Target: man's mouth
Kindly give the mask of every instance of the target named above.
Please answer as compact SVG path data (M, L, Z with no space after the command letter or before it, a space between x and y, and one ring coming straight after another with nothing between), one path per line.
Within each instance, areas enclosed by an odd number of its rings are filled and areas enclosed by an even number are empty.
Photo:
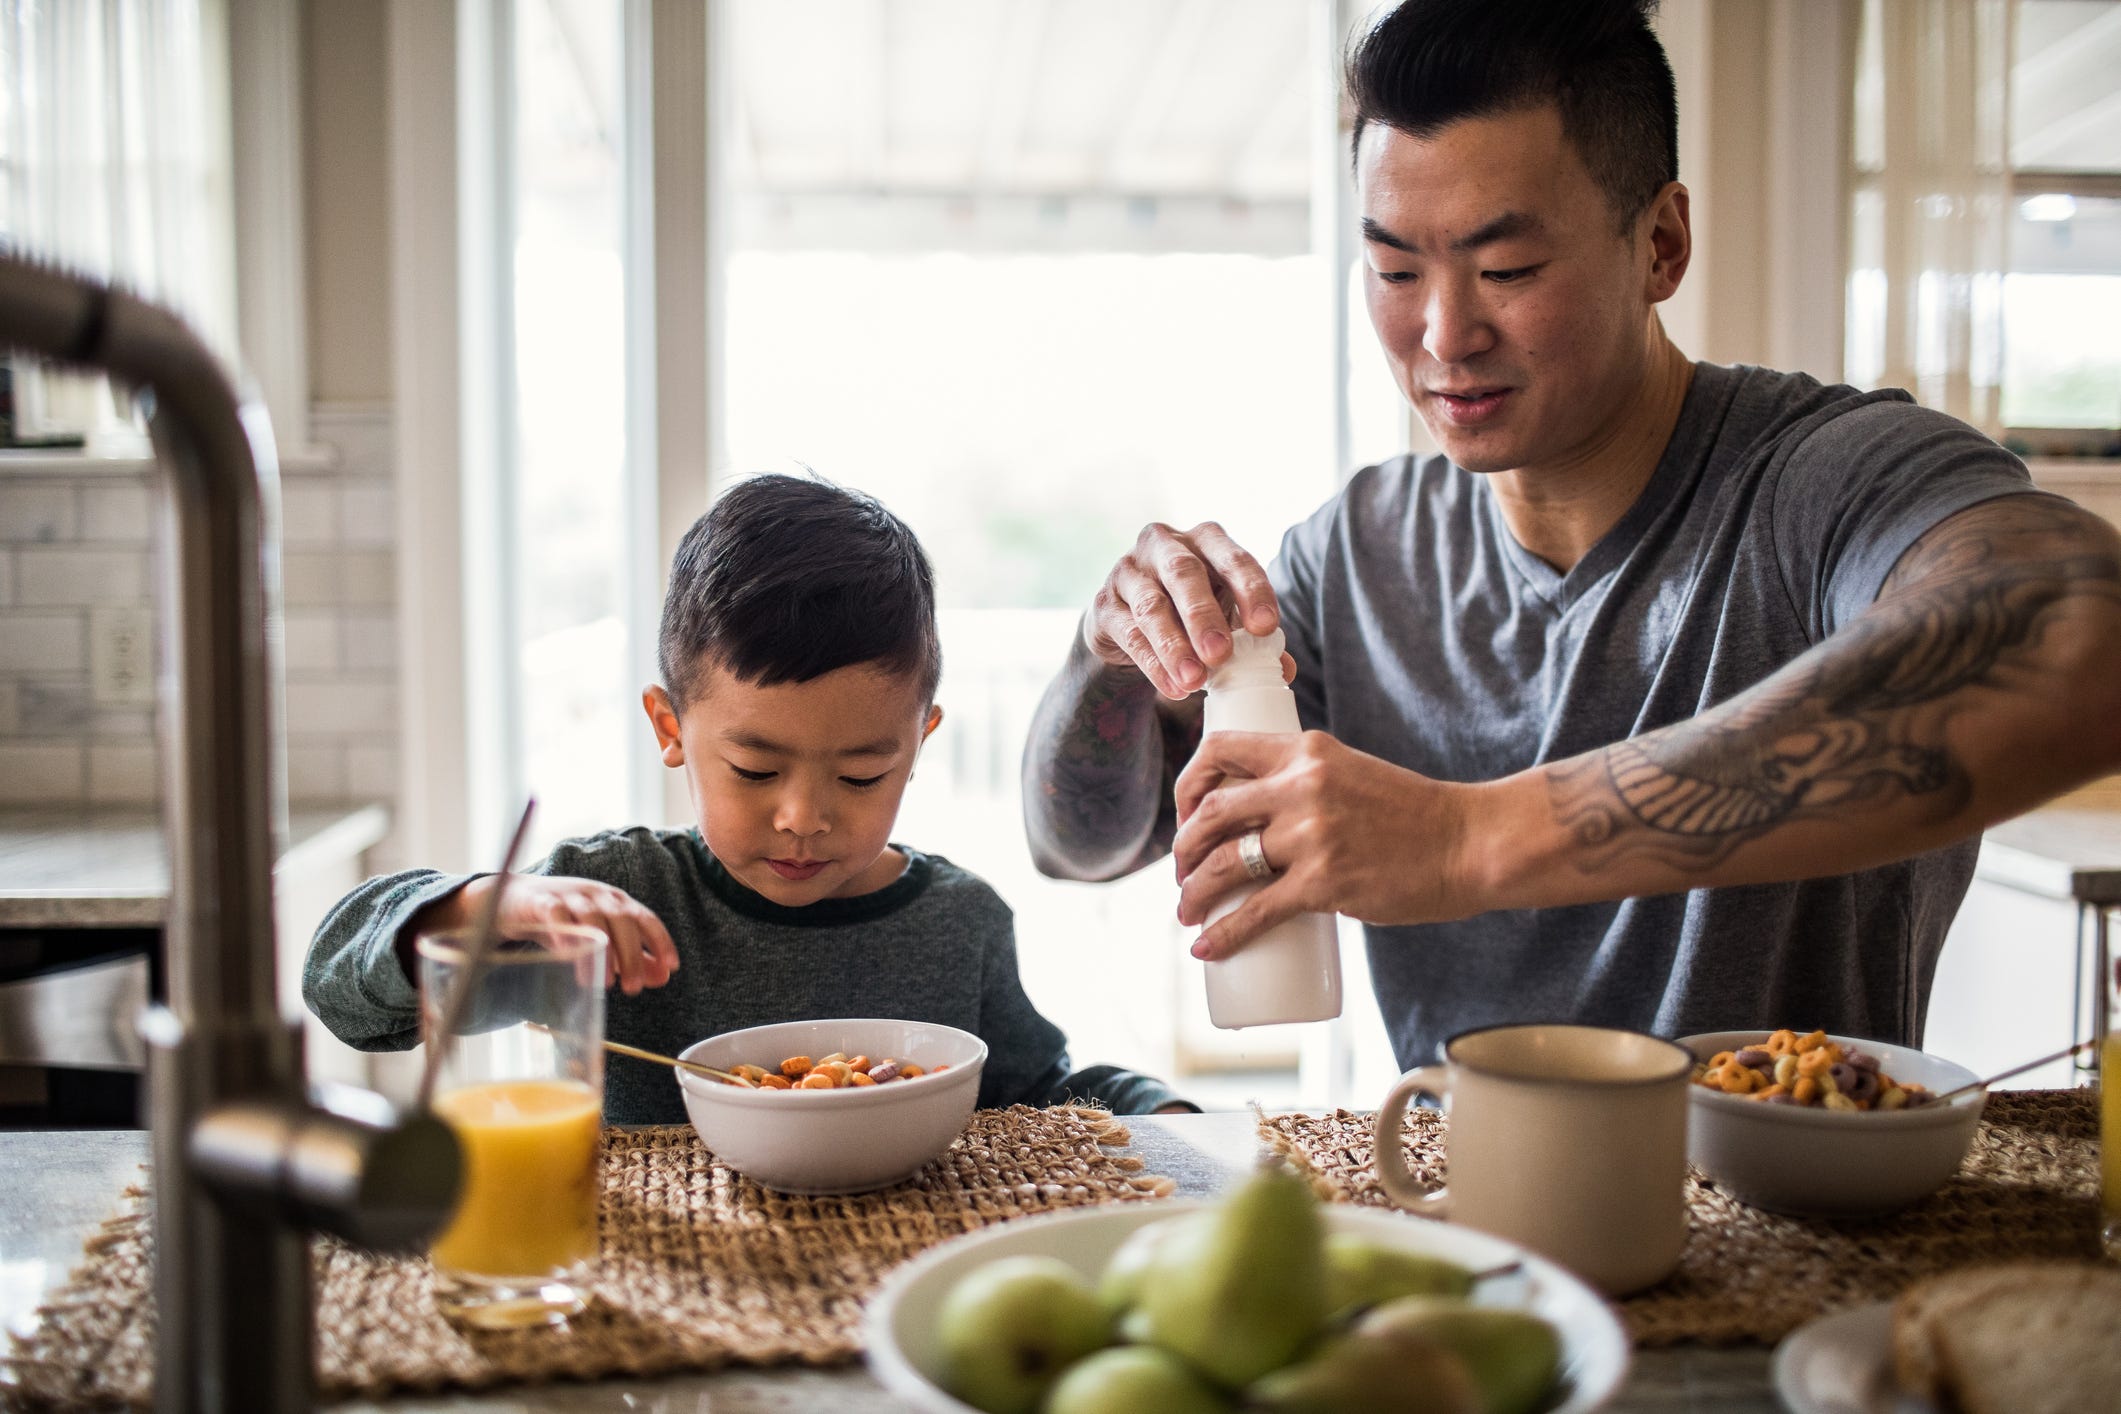
M767 859L768 866L780 877L790 881L807 880L822 870L829 861L819 860Z
M1477 425L1491 418L1499 411L1512 390L1501 386L1454 389L1435 388L1430 390L1436 405L1453 423L1463 426Z

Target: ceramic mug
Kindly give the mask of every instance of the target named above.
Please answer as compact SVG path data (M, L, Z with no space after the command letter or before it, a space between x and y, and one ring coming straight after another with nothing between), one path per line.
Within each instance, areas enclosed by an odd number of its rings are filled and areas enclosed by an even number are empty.
M1631 1031L1577 1025L1535 1024L1490 1027L1459 1034L1443 1046L1445 1061L1403 1074L1384 1101L1374 1126L1376 1169L1388 1197L1408 1211L1503 1236L1559 1263L1611 1296L1654 1285L1676 1266L1686 1234L1686 1090L1694 1058L1676 1043ZM1406 1106L1423 1093L1446 1103L1448 1187L1427 1192L1406 1168L1401 1139Z

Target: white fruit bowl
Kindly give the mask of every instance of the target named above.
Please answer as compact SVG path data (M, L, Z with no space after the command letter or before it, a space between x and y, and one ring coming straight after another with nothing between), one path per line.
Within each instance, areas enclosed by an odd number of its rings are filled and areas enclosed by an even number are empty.
M1844 1112L1809 1106L1769 1104L1689 1084L1688 1160L1737 1201L1768 1211L1802 1216L1859 1217L1890 1213L1930 1195L1957 1171L1978 1127L1987 1092L1977 1090L1942 1104L1888 1112ZM1830 1035L1831 1040L1876 1056L1885 1074L1941 1094L1979 1078L1963 1067L1923 1051L1857 1038ZM1723 1051L1761 1045L1769 1034L1758 1030L1706 1033L1678 1039L1702 1062Z
M764 1025L720 1034L689 1046L679 1057L727 1070L743 1062L772 1069L793 1055L820 1057L836 1052L912 1061L932 1073L875 1086L817 1091L749 1089L675 1070L689 1119L705 1145L718 1159L767 1188L794 1194L854 1193L875 1190L908 1179L960 1135L974 1110L987 1048L978 1036L944 1025L874 1018L815 1020Z
M1173 1199L1125 1203L1009 1222L960 1236L901 1266L887 1278L867 1308L864 1325L869 1366L884 1387L914 1407L935 1414L980 1414L942 1389L936 1321L944 1298L959 1279L988 1262L1010 1256L1052 1256L1064 1261L1095 1283L1105 1264L1131 1233L1150 1223L1211 1207L1212 1203ZM1537 1314L1555 1327L1562 1339L1561 1394L1542 1414L1586 1414L1607 1404L1625 1380L1630 1344L1610 1308L1594 1291L1564 1270L1502 1239L1471 1230L1381 1210L1329 1204L1323 1211L1327 1230L1482 1270L1519 1262L1517 1274L1481 1282L1476 1295L1481 1304L1513 1306Z

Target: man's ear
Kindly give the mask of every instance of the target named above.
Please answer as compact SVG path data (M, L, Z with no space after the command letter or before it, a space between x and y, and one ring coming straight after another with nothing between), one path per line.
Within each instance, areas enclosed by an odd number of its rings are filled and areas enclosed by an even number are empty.
M651 685L643 691L642 702L656 737L662 761L668 767L676 768L683 765L685 760L678 714L666 690L661 685Z
M1645 214L1648 227L1649 261L1645 292L1652 305L1667 300L1677 291L1691 260L1690 196L1683 184L1673 182L1668 184Z
M940 705L931 704L921 735L922 744L931 736L941 723L943 719L943 710Z

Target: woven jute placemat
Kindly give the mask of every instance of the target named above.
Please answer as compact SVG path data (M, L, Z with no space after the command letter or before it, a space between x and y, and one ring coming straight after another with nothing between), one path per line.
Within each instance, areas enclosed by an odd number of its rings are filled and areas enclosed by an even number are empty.
M1807 1219L1770 1214L1740 1204L1694 1172L1688 1182L1689 1236L1679 1267L1665 1282L1615 1305L1631 1336L1639 1345L1772 1343L1823 1311L1892 1298L1913 1280L1949 1268L2018 1258L2098 1258L2099 1125L2094 1091L1994 1092L1961 1170L1937 1194L1895 1215L1869 1220ZM1341 1201L1388 1207L1373 1161L1372 1115L1339 1111L1320 1116L1286 1115L1262 1118L1261 1137L1313 1178L1322 1192ZM1408 1113L1405 1152L1414 1176L1431 1188L1444 1183L1445 1121L1435 1110ZM1807 1162L1799 1149L1790 1162Z
M716 1161L688 1126L605 1131L601 1163L600 1254L588 1310L561 1329L492 1333L460 1331L437 1314L425 1260L369 1254L328 1239L315 1242L318 1383L323 1397L338 1397L707 1369L733 1364L838 1364L860 1356L862 1305L888 1270L958 1233L1017 1217L1090 1204L1163 1196L1173 1183L1142 1171L1142 1161L1106 1151L1130 1142L1124 1126L1103 1111L1077 1107L979 1112L949 1150L905 1184L864 1196L800 1197L770 1193ZM150 1230L139 1189L129 1208L87 1243L84 1262L41 1308L35 1331L3 1358L11 1383L0 1385L0 1408L143 1407L151 1396L153 1331Z

